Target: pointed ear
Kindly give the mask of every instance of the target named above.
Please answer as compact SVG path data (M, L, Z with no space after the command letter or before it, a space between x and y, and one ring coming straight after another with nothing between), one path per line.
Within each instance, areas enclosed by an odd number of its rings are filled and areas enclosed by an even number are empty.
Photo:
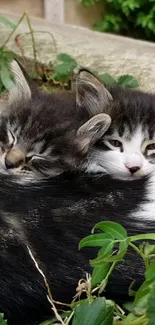
M84 154L86 154L90 146L93 144L103 136L109 127L111 123L111 118L109 115L105 114L99 114L93 117L80 127L77 132L77 138L76 138L78 145L78 149Z
M26 79L26 72L24 72L24 69L18 63L16 60L13 60L10 65L10 69L13 75L14 81L14 85L12 89L10 90L9 95L9 104L12 104L21 100L22 99L29 100L31 97L31 90L27 80Z
M92 116L101 113L106 112L106 108L112 99L112 96L104 86L100 79L93 74L92 72L87 69L83 68L80 68L76 78L76 102L78 106L81 106L86 108Z

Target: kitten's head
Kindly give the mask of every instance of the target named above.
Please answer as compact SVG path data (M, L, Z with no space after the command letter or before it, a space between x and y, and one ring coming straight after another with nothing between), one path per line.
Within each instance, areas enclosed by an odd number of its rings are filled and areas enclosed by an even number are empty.
M113 177L118 179L131 180L145 176L155 171L155 96L153 95L118 87L109 87L105 89L104 85L94 76L85 70L81 70L79 73L79 81L77 91L77 101L79 106L87 106L92 114L105 113L110 115L112 122L106 133L98 140L93 145L89 150L87 158L85 162L85 170L95 172L97 171L110 174Z
M89 119L90 115L87 108L76 107L75 93L53 93L49 94L40 91L37 86L32 83L21 66L16 61L12 61L11 68L14 78L14 85L9 94L9 106L0 110L0 173L14 175L17 182L34 181L43 178L49 178L60 174L69 169L76 168L79 163L81 163L86 156L90 145L91 145L100 138L110 125L111 120L109 116L105 114L100 114Z
M67 170L76 169L82 169L88 172L96 172L109 173L113 178L132 180L149 174L155 170L155 96L121 88L105 88L103 84L96 76L86 69L80 69L76 79L76 89L71 93L55 93L49 94L41 92L38 88L29 82L27 77L15 60L13 61L12 68L15 84L9 95L9 107L0 111L0 172L17 176L22 181L28 180L33 181L37 179L52 177L60 174Z

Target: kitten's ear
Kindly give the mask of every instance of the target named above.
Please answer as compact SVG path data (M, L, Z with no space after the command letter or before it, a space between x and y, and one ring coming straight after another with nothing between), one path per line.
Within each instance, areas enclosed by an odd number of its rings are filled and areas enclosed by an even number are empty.
M14 85L12 88L9 92L9 104L12 104L21 100L22 99L29 100L31 97L31 90L28 82L27 79L28 78L26 72L25 72L23 67L21 65L20 66L16 60L13 60L10 65L10 69L12 73L14 80Z
M93 116L100 113L106 112L106 108L112 100L112 96L104 86L100 79L93 74L92 72L85 68L80 68L76 78L76 102L78 106L81 106L86 108L92 116Z
M93 144L103 136L109 127L111 123L111 117L107 114L102 113L104 114L99 114L93 117L80 127L77 132L77 138L76 138L78 145L78 149L84 154L86 154L90 146Z

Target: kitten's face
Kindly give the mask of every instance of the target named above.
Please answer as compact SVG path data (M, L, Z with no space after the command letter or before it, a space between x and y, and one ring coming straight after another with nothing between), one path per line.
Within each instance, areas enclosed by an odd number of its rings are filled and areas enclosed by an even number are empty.
M25 119L23 122L23 116L21 115L21 111L17 114L9 111L8 115L5 114L1 116L0 123L0 172L18 176L23 180L31 180L39 178L46 177L54 176L61 173L61 167L58 163L56 167L56 162L57 158L52 156L52 135L48 129L39 128L39 117L31 115L31 112L29 116L23 112ZM49 136L48 141L46 136ZM45 127L48 127L47 123Z
M155 171L155 97L154 95L142 93L138 91L129 90L117 87L107 90L93 75L91 78L87 75L89 80L85 84L86 76L78 89L79 93L79 104L82 106L87 105L92 113L106 113L110 115L112 122L106 133L89 148L87 158L84 167L88 172L98 172L110 174L112 177L123 180L133 180L141 177L146 176Z
M148 128L142 129L142 125L137 126L133 131L132 134L127 126L126 126L122 135L120 135L117 129L109 135L107 131L107 133L96 145L92 151L91 156L92 161L92 165L89 166L89 170L93 168L101 172L105 172L109 174L113 177L118 179L127 180L133 180L147 175L155 171L155 134L150 138L149 132Z
M16 176L15 180L20 182L31 181L35 181L39 179L57 176L67 170L77 168L77 165L81 163L87 154L89 146L102 136L110 125L111 120L109 116L105 114L100 114L89 119L89 115L87 109L76 109L75 93L67 94L49 94L40 92L34 85L30 85L16 61L12 62L12 70L14 77L15 85L9 94L9 103L8 107L0 111L0 173L8 174Z
M13 61L12 65L12 69L14 76L15 84L14 88L10 91L9 98L9 103L8 107L0 111L0 172L16 176L18 181L33 181L42 178L53 177L63 172L64 168L61 164L59 155L53 153L53 147L56 141L61 142L62 134L64 135L68 131L71 124L69 114L67 115L65 103L59 99L58 95L50 95L42 93L33 85L32 90L24 76L22 71L16 61ZM60 117L59 109L61 110L62 107L62 112Z

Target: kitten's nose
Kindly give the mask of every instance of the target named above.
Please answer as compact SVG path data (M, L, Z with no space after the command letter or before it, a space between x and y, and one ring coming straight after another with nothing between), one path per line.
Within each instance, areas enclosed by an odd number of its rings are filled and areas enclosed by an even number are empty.
M136 166L130 167L126 166L130 172L132 174L136 173L140 168L140 166Z
M13 149L11 150L6 154L5 159L5 164L7 169L11 169L14 168L19 167L24 160L25 158L24 153L19 149Z

